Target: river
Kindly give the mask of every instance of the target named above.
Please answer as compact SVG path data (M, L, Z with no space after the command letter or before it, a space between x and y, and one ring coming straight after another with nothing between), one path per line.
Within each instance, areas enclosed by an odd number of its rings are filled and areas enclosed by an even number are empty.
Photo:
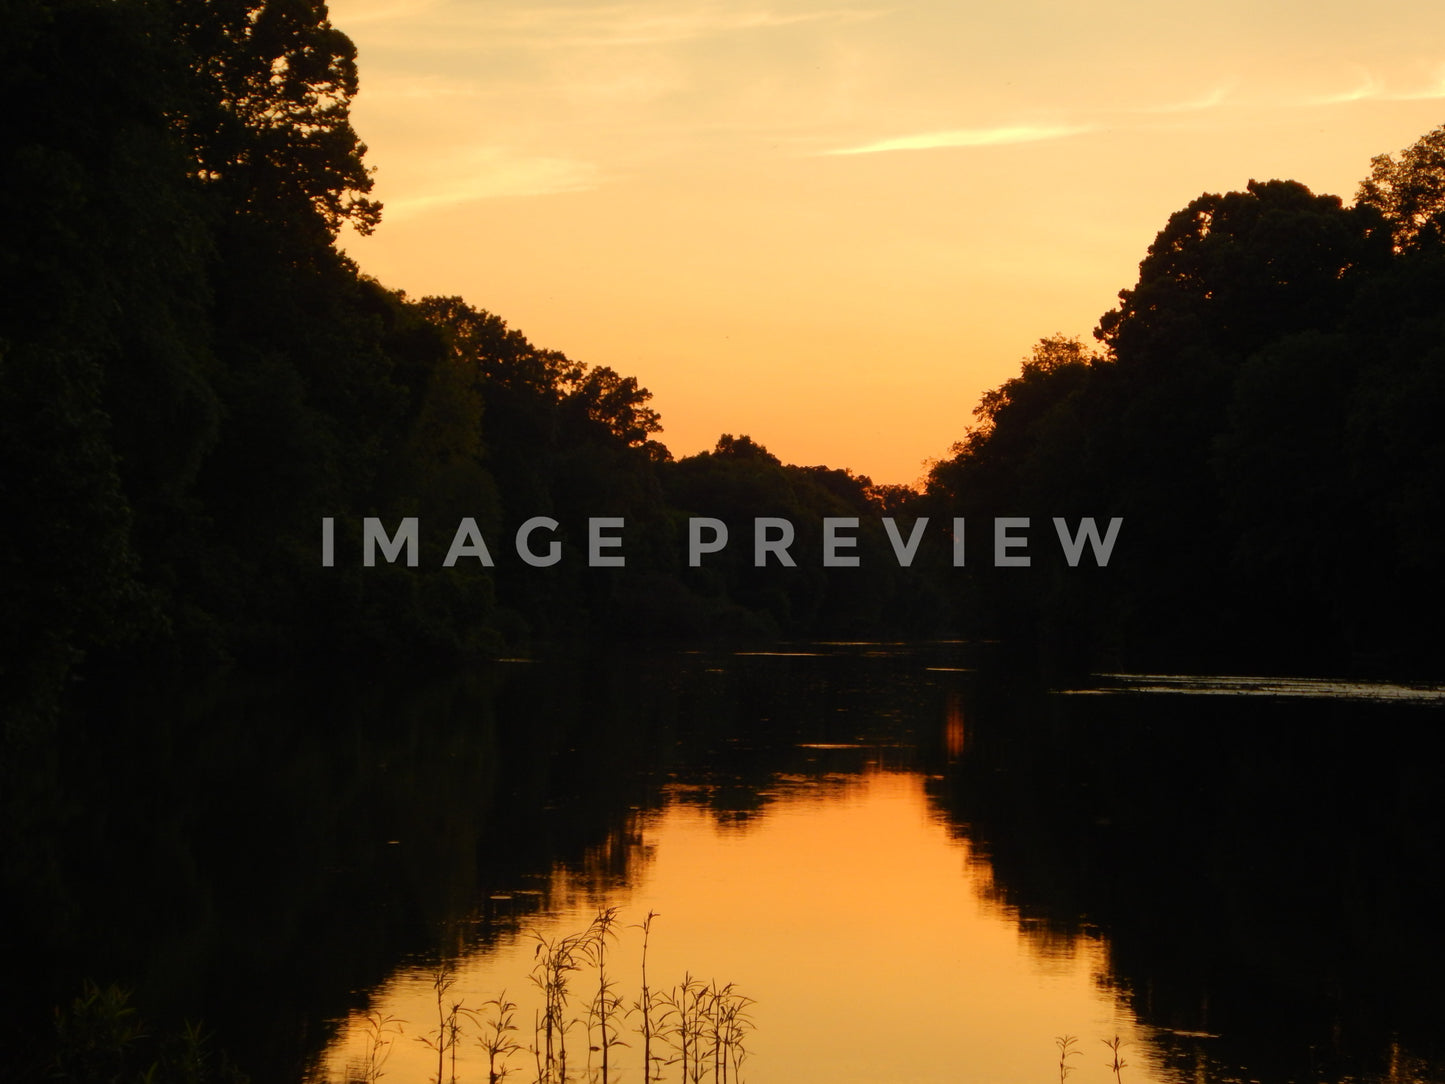
M147 1003L202 1009L220 1044L259 1081L435 1080L550 1079L580 1079L641 1082L645 1049L656 1080L980 1082L1092 1084L1442 1080L1442 802L1437 793L1445 699L1439 687L1190 675L1105 675L1047 688L997 671L987 645L831 643L759 651L683 650L502 661L461 677L335 676L243 687L224 683L171 708L189 719L146 741L146 771L105 798L148 827L140 850L119 813L97 832L111 868L89 870L114 933L71 937L91 974L131 974ZM133 758L142 709L119 714L115 744ZM85 762L93 773L117 754L100 747Z

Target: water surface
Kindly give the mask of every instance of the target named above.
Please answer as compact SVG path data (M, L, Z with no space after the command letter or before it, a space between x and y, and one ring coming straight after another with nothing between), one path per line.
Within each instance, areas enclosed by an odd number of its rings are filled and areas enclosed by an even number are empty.
M356 991L313 1075L340 1081L365 1062L364 1010L392 1017L387 1079L433 1079L437 965L453 976L446 1002L476 1008L504 991L517 1004L518 1042L531 1047L540 998L529 978L539 944L584 929L601 908L619 907L620 936L608 959L626 1004L639 998L640 920L654 911L647 963L654 993L691 979L729 984L753 1000L743 1077L754 1081L1034 1081L1058 1078L1056 1036L1078 1036L1070 1084L1114 1080L1103 1039L1123 1038L1125 1081L1438 1079L1438 975L1439 807L1420 757L1438 752L1439 695L1426 688L1232 677L1109 675L1086 687L1049 691L979 678L974 650L958 645L825 644L746 654L703 653L627 663L584 682L580 716L560 727L541 803L503 811L479 845L479 880L473 902L442 923L441 950L403 961L380 983ZM501 702L498 722L553 710L559 672L538 665ZM597 978L585 967L574 975L570 1069L586 1074L585 1006ZM641 1080L636 1012L609 1057L612 1080ZM458 1079L486 1079L486 1056L466 1037L457 1049ZM537 1075L525 1051L509 1062L520 1080ZM682 1079L676 1064L659 1067L664 1079Z

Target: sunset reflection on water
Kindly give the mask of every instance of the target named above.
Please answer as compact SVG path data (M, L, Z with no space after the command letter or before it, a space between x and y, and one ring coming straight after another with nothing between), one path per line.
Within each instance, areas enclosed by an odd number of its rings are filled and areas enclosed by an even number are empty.
M654 993L690 977L730 984L755 1001L742 1079L754 1081L1036 1081L1057 1071L1054 1036L1073 1033L1082 1039L1072 1084L1108 1078L1099 1040L1117 1034L1134 1039L1133 1021L1108 990L1105 945L1098 939L1041 937L991 893L988 866L929 804L922 775L876 768L860 773L774 779L765 806L746 816L721 819L681 786L669 788L662 809L636 817L629 876L599 899L587 889L594 879L555 872L546 896L558 910L526 919L488 948L463 955L448 1000L474 1007L504 991L519 1006L517 1039L529 1047L539 998L528 979L538 940L583 930L601 907L620 907L621 937L608 956L626 1003L638 997L642 918L654 911L647 970ZM400 969L377 994L374 1006L403 1022L384 1071L392 1079L424 1080L436 1074L436 1054L418 1039L436 1030L437 1008L431 966ZM641 1080L636 1013L621 1036L632 1045L613 1052L611 1080ZM362 1054L361 1031L353 1025L349 1042L330 1050L327 1062L333 1080ZM459 1079L486 1079L485 1054L466 1040L457 1051ZM573 978L572 1009L580 1018L597 982L593 971L580 971ZM1145 1049L1128 1046L1131 1082L1152 1078ZM962 743L962 715L951 702L944 731L950 751ZM581 1023L569 1036L569 1071L582 1067L586 1046ZM534 1079L532 1055L520 1052L512 1060L517 1079Z

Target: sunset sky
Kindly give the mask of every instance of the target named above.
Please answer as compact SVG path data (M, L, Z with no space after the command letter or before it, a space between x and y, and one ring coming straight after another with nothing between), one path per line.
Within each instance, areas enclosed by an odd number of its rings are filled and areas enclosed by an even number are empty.
M1058 332L1088 338L1170 214L1203 192L1242 188L1251 178L1287 177L1350 200L1373 155L1397 151L1445 120L1445 5L1420 2L1169 3L1158 0L1101 4L735 0L725 3L630 0L598 4L499 0L334 0L331 20L358 44L362 88L352 111L387 212L374 237L342 239L364 271L412 295L455 294L502 317L538 345L639 378L664 418L664 440L678 457L712 447L720 433L749 434L787 462L848 467L879 482L913 482L962 435L981 392L1009 378L1038 338Z

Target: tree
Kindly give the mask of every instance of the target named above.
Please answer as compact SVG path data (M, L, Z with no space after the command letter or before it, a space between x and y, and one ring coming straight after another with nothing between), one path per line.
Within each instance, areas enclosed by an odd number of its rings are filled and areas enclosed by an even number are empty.
M519 330L509 328L503 318L468 305L460 296L422 298L416 305L419 312L434 325L442 329L456 354L474 364L490 386L526 390L539 397L556 401L562 397L562 388L577 383L585 373L585 367L567 358L563 353L535 348Z
M349 108L358 86L355 47L346 35L332 26L323 0L177 0L174 9L179 40L186 46L193 85L189 100L175 118L195 159L198 178L223 192L229 205L292 232L309 222L333 238L345 222L367 234L379 223L381 205L366 198L374 183L362 160L366 149L350 124Z
M630 446L650 446L660 450L655 453L664 457L667 451L649 438L662 429L659 413L645 405L651 398L650 391L640 387L635 377L622 377L609 367L590 368L575 382L566 400L580 409L588 420L599 426L613 437Z
M718 457L746 460L757 460L775 465L781 465L781 461L762 445L754 441L746 434L735 437L731 434L721 434L711 454Z
M0 19L0 94L27 105L10 118L0 152L0 374L0 490L13 514L0 545L0 611L7 617L0 645L0 715L53 708L72 666L98 645L112 646L161 627L142 557L145 537L163 534L160 523L180 501L213 441L218 408L209 381L205 224L164 111L172 98L173 53L145 0L54 0L7 5Z
M1360 273L1381 267L1389 258L1389 235L1373 206L1344 207L1338 196L1316 195L1296 181L1249 182L1246 191L1202 195L1171 216L1141 262L1138 285L1120 292L1120 306L1104 315L1095 334L1124 366L1173 367L1206 359L1232 365L1274 337L1332 323L1344 312Z
M1381 154L1371 160L1371 176L1361 183L1357 192L1357 203L1379 210L1391 225L1395 247L1399 251L1441 244L1445 239L1445 124L1423 136L1402 152L1397 160L1389 154Z
M1001 420L1021 412L1034 415L1059 397L1058 387L1075 384L1079 376L1100 359L1097 354L1085 348L1077 337L1067 337L1060 333L1040 340L1033 348L1029 357L1022 361L1020 375L985 393L972 413L981 421L975 433L984 438L996 429Z

